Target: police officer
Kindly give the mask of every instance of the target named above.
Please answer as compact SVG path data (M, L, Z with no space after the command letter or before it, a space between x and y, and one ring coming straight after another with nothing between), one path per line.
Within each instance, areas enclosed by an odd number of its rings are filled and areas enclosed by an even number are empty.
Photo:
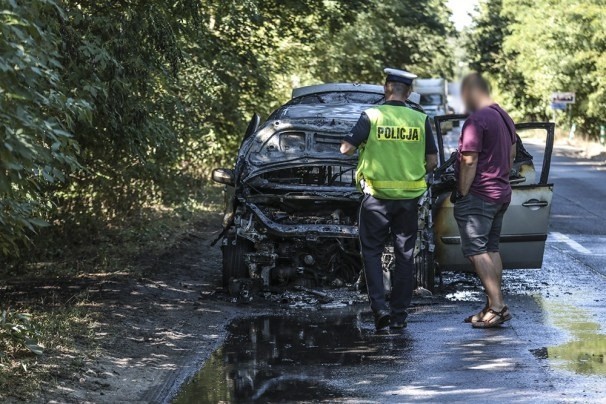
M377 330L387 327L398 329L406 327L407 309L412 299L414 272L414 252L418 228L418 199L427 189L425 178L427 172L433 171L437 164L437 150L429 119L425 114L412 109L405 102L410 95L412 83L417 76L403 70L385 69L387 76L385 86L385 103L365 110L349 135L344 138L341 145L341 153L352 154L359 148L359 158L356 176L358 186L364 193L359 216L359 232L368 292ZM396 263L392 277L391 312L386 305L381 256L390 233L393 240Z

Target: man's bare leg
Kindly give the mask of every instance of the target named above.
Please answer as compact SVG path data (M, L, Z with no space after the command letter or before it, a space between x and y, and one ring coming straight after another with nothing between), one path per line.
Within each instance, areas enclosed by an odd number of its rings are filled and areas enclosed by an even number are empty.
M489 252L488 254L490 257L493 263L493 268L495 269L497 276L498 280L499 290L502 290L502 280L503 266L501 257L499 252ZM491 302L489 297L489 305L492 306L494 302Z
M494 261L490 253L484 253L475 256L471 256L470 259L484 287L489 300L489 304L490 308L496 311L501 311L505 305L501 289L502 265L500 257ZM494 255L499 253L491 253Z

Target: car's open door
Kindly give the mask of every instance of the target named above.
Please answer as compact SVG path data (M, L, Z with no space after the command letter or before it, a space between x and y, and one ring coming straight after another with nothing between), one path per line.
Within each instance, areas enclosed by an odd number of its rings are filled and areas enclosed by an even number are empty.
M500 248L505 269L528 268L541 268L547 236L553 191L553 185L548 182L553 146L555 124L538 122L517 124L516 130L528 152L519 148L514 168L518 174L512 177L513 194L511 203L504 218ZM441 270L459 270L468 271L472 269L469 262L462 254L460 236L453 214L453 205L449 200L450 192L444 192L440 195L434 195L437 199L434 205L434 214L436 249L435 257ZM444 164L456 149L466 115L447 115L435 117L436 134L439 147L440 164Z

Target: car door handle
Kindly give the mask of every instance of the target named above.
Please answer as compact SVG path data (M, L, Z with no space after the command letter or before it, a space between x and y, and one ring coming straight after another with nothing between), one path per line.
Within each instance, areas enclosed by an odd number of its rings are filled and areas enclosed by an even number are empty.
M535 199L531 199L523 203L522 206L529 208L537 208L549 206L547 201L540 201Z

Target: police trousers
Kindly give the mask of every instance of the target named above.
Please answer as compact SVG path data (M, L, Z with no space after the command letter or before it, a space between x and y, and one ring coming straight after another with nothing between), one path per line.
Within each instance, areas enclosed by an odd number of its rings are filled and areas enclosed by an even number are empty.
M392 321L404 321L407 316L407 311L412 299L414 283L414 252L418 228L418 198L406 200L382 200L366 194L361 203L359 222L359 233L367 286L371 307L374 313L380 310L387 310L385 291L383 280L382 255L386 243L390 234L393 242L395 258L395 269L391 275L392 288L390 302Z

